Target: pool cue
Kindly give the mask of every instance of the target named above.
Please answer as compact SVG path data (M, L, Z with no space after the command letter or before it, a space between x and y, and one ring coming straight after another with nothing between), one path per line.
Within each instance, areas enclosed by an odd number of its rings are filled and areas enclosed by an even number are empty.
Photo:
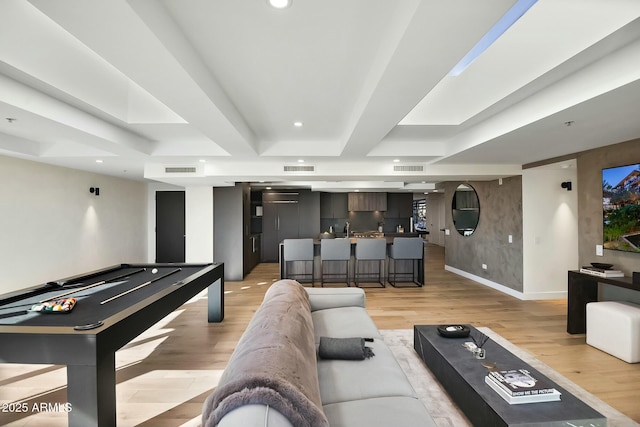
M152 280L146 282L133 288L116 295L100 302L101 306L105 304L128 294L135 291L147 286L151 284L168 276L178 272L182 270L182 268L178 268L161 276Z
M108 280L103 280L86 286L81 288L72 290L49 298L39 301L39 303L42 303L56 299L69 295L89 289L100 285L120 279L129 276L139 273L146 270L146 268L142 268L136 271L131 272L112 278Z

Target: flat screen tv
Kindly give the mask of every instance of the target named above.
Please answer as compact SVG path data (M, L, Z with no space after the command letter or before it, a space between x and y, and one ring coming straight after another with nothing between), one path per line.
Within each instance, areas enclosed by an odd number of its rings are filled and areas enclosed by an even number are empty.
M603 236L603 246L607 249L635 252L640 252L640 164L622 166L602 169L602 191L604 231Z

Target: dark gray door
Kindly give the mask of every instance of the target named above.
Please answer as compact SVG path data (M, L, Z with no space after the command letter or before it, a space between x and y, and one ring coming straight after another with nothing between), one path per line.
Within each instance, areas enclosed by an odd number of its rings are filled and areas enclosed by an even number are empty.
M160 191L156 193L156 262L185 262L185 191Z

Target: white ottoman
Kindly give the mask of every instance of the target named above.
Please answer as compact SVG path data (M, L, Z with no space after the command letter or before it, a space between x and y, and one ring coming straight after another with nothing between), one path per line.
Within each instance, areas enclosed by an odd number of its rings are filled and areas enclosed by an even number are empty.
M625 302L603 301L586 304L586 343L629 363L635 363L640 362L640 305Z

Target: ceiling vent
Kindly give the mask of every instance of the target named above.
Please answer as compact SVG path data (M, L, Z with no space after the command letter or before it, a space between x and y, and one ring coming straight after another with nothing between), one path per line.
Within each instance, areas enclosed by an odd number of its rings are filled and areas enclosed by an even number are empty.
M424 166L422 165L394 165L393 168L393 172L424 172Z
M197 171L196 167L165 167L165 173L196 173Z
M282 170L286 173L314 173L315 171L315 166L311 165L285 165Z

